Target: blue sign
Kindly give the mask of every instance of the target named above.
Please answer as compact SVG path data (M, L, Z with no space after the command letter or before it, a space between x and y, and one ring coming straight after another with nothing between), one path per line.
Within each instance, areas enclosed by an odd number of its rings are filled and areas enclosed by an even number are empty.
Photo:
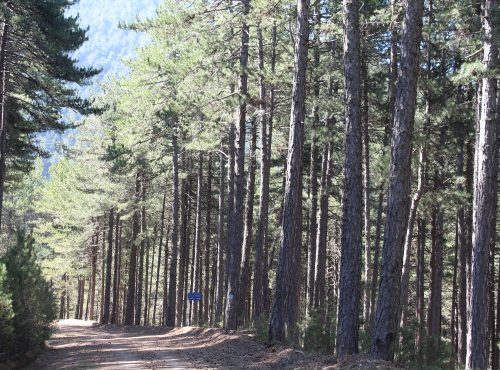
M200 292L188 292L188 296L187 294L188 300L193 301L201 301L202 299L202 293Z

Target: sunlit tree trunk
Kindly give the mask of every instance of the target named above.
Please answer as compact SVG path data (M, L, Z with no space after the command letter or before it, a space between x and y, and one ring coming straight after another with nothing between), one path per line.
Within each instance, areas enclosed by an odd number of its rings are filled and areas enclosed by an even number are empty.
M400 284L402 261L402 252L404 243L409 212L410 199L411 153L417 89L419 50L422 26L423 0L407 1L401 52L401 72L398 79L391 144L391 157L386 225L384 235L379 291L372 337L371 353L372 357L387 360L393 360L395 342L398 335L398 319Z
M304 121L305 111L305 93L307 58L308 49L307 45L309 33L308 26L309 0L297 0L297 20L292 98L286 174L286 180L284 192L283 211L281 219L281 229L280 246L275 287L269 326L269 340L284 341L286 334L291 328L285 325L290 307L287 307L291 280L290 272L296 270L291 266L300 264L300 259L291 260L295 254L293 248L301 248L301 221L300 217L301 199L301 187Z

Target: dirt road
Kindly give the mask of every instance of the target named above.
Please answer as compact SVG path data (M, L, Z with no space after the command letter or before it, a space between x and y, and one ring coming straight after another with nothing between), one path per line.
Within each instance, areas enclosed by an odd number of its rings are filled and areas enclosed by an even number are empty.
M58 329L48 344L49 348L29 369L150 369L190 369L195 368L191 363L180 359L172 342L164 340L166 331L152 328L105 326L96 326L89 322L77 320L61 320L58 325Z
M46 369L50 370L67 369L206 369L229 370L237 369L268 370L334 369L339 370L361 369L368 370L399 370L390 364L380 361L374 361L362 356L350 358L337 364L331 354L308 353L282 346L269 346L256 338L252 333L238 332L229 332L219 329L207 329L195 327L187 327L171 329L156 327L129 327L110 325L101 326L78 320L63 320L58 323L58 330L48 342L48 348L29 369L33 370Z

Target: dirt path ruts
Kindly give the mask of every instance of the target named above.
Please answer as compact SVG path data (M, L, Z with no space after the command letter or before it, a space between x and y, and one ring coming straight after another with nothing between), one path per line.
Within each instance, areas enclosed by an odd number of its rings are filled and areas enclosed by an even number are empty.
M89 322L77 320L61 320L58 324L58 330L48 342L49 349L28 369L48 369L52 370L61 369L191 369L196 368L190 363L176 356L176 349L170 346L168 342L164 340L166 330L156 330L152 328L108 326L96 326Z

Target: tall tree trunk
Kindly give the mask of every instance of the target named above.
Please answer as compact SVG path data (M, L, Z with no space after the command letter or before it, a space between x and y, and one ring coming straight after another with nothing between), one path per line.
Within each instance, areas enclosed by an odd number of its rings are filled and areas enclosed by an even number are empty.
M100 305L99 321L102 321L104 313L104 309L105 287L105 276L106 260L105 255L106 257L106 240L105 221L105 217L103 217L103 229L102 233L101 252L101 262L102 260L101 267L101 279L100 298L99 307Z
M374 247L373 261L373 265L371 283L371 295L370 330L373 326L375 310L376 294L377 290L379 273L379 264L380 246L382 231L382 218L384 207L385 183L383 180L379 188L376 225Z
M239 93L240 101L238 119L236 130L236 140L234 176L234 200L231 218L228 229L228 251L229 255L228 272L228 284L226 297L225 320L225 329L236 330L238 323L238 300L241 257L241 250L243 234L244 180L245 129L247 105L246 101L248 92L248 76L247 71L249 48L249 28L246 18L250 9L250 0L242 0L243 11L243 19L241 29L240 54L239 67L240 71L239 82Z
M457 285L458 269L458 255L459 251L458 236L458 224L459 223L455 222L455 241L454 252L453 267L452 290L452 296L451 319L450 329L451 333L451 342L454 359L455 361L455 356L457 353L457 346L458 342L457 331L457 310L458 312L457 306L458 284Z
M101 324L108 324L110 320L110 314L111 292L111 281L112 265L113 257L112 259L113 246L114 212L112 208L109 212L108 231L107 238L108 236L108 248L106 258L106 274L105 285L104 304L104 308L103 315L101 318Z
M178 257L179 253L178 249L179 221L179 205L180 201L179 196L179 161L178 136L177 129L175 126L172 138L173 154L172 158L173 174L172 188L173 193L172 212L172 247L170 264L169 269L169 277L168 298L166 310L164 326L172 327L176 326L176 310L177 304L176 300L177 276ZM179 268L180 274L183 273Z
M60 298L59 319L65 319L66 297L66 289L62 289L61 295ZM66 285L66 281L67 275L65 272L62 277L62 281L64 285Z
M305 91L309 32L308 25L309 0L297 0L297 23L295 45L295 53L292 98L286 176L283 203L283 212L281 223L280 247L274 294L269 329L269 340L284 341L286 334L293 328L285 327L290 309L287 305L289 294L291 277L289 272L296 270L292 265L300 265L300 258L291 261L295 254L294 247L301 247L302 228L300 216L301 200L301 189L304 119L305 113Z
M81 280L81 291L79 295L79 303L78 301L79 308L79 312L78 319L81 320L83 319L83 310L84 302L85 284L85 279L84 276Z
M443 231L443 212L440 206L435 206L432 216L432 247L430 267L431 267L428 311L427 316L427 334L434 337L439 341L441 334L441 319L442 297L443 260L443 248L444 242Z
M156 276L155 288L153 309L152 322L154 326L156 323L156 314L158 295L160 275L161 260L164 234L165 221L166 203L167 193L167 189L165 189L162 204L162 208L160 224L159 245L158 250L158 254ZM166 286L167 278L167 263L165 263L164 276L164 293L167 293L167 284ZM168 230L166 236L168 240ZM165 307L164 308L164 316L165 314Z
M457 212L457 236L459 247L459 276L458 311L458 336L457 351L459 364L464 365L466 360L466 348L467 326L467 251L467 241L465 219L465 210L463 206L460 206ZM465 127L460 127L458 134L458 145L457 166L456 175L460 178L464 176L464 145ZM459 185L458 190L460 193L464 191L463 186Z
M77 292L77 299L75 309L75 314L74 318L77 319L79 319L80 313L80 305L81 287L81 277L79 274L78 278L77 283L78 281Z
M492 352L492 370L498 370L500 367L500 352L497 344L500 342L500 267L499 269L497 280L497 288L496 315L496 325L494 333L492 336L492 346L494 343L494 348ZM500 136L500 130L497 130L496 135L497 136L496 141L496 155L495 159L496 163L495 165L497 169L499 164ZM496 127L500 127L500 94L497 93ZM496 225L497 219L498 197L498 186L497 184L495 207L493 225ZM491 243L496 243L496 226L493 226L492 229L493 234ZM498 172L495 173L496 179L494 183L498 184Z
M207 176L206 197L206 223L205 238L204 261L204 269L203 300L203 309L202 324L205 324L209 322L209 310L213 306L209 306L210 300L209 293L210 295L210 257L211 229L211 220L212 186L212 160L209 153L208 160Z
M183 189L181 213L182 223L180 228L181 232L180 253L179 277L178 298L178 309L177 314L180 325L187 326L187 317L186 313L188 304L186 297L186 293L188 289L189 275L188 276L189 268L189 262L190 230L191 213L192 185L192 178L190 177L184 180ZM188 170L190 174L192 170L192 166L188 164Z
M144 317L145 325L149 325L150 321L151 308L152 298L152 293L153 279L155 262L156 242L158 234L157 233L157 223L154 227L152 245L153 249L151 259L148 288L148 299L146 299L146 307ZM148 243L148 255L147 262L149 259L149 249L152 247ZM149 266L148 262L146 265ZM148 278L148 273L146 275Z
M120 236L119 232L120 218L120 214L118 211L116 214L115 239L115 253L114 260L113 283L113 302L112 307L111 318L110 322L113 324L117 324L118 318L119 296L120 292L119 287L120 284L119 279L120 261L119 257L120 253Z
M274 109L274 86L270 87L270 106L268 107L266 103L266 85L264 77L265 66L264 65L264 49L263 42L262 31L259 27L258 32L259 58L259 82L260 112L261 116L260 121L260 140L261 144L260 159L259 216L255 245L255 258L254 273L253 296L253 316L254 320L262 316L266 311L266 297L268 288L267 255L269 203L269 185L273 119ZM276 26L273 31L271 71L274 72L276 57L275 47L276 43ZM267 110L269 107L269 117L267 117Z
M144 279L144 259L146 244L146 224L145 197L145 177L144 170L145 169L141 168L140 173L140 196L141 200L140 213L140 244L139 261L137 281L137 296L135 314L135 325L140 325L141 321L142 307L143 287Z
M359 2L355 0L344 0L344 59L346 119L346 133L344 171L342 232L339 293L339 301L336 350L339 357L358 352L359 308L361 293L360 275L361 251L362 215L362 124L361 120L360 45L359 16Z
M409 216L404 245L403 254L403 262L400 291L400 308L398 322L402 325L407 325L407 320L408 314L407 309L408 299L411 253L413 238L413 232L419 203L421 198L424 193L425 161L426 152L424 144L422 144L419 151L419 161L417 173L417 187L415 192L412 197L411 202Z
M203 164L203 157L202 152L199 152L198 167L196 205L195 228L195 234L193 254L192 286L193 286L195 292L200 292L201 272L200 258L201 252L201 192L203 176L202 168ZM191 305L192 309L191 317L192 317L191 325L199 325L199 315L198 317L200 301L192 301Z
M325 143L322 155L321 184L319 207L319 211L317 216L319 229L317 233L315 265L314 288L315 286L314 297L314 308L321 311L321 316L324 321L326 310L325 301L326 303L326 262L327 256L328 222L328 200L330 191L331 161L332 150L331 143Z
M89 282L90 301L89 308L89 317L91 321L95 320L95 297L96 289L97 267L97 262L99 239L99 230L96 230L95 235L92 239L91 254L91 274Z
M422 25L423 0L407 1L402 44L401 71L398 81L394 115L394 122L392 131L390 176L386 222L379 289L374 326L372 337L371 356L386 360L392 360L394 353L394 345L398 332L398 317L402 254L408 219L410 200L411 154L417 88L419 49Z
M496 124L495 117L497 80L491 75L482 79L481 114L478 124L476 148L473 205L472 261L471 282L471 312L468 322L467 353L466 368L482 370L488 368L488 341L487 337L488 327L487 313L488 309L488 259L492 233L492 220L494 216L495 187L493 183L498 167L495 168L496 136ZM487 71L492 71L496 67L498 56L498 50L494 38L494 32L496 25L493 11L498 5L498 0L485 0L482 17L484 38L483 45L483 65Z
M314 62L313 79L314 83L313 92L314 98L317 103L313 106L313 117L311 137L311 148L309 182L309 213L308 220L309 224L308 233L308 249L306 295L306 314L309 315L314 305L316 255L317 251L317 232L318 226L317 222L318 198L318 161L319 153L317 131L320 119L319 113L320 113L319 101L321 84L319 66L320 68L320 50L321 42L320 35L321 13L320 1L315 3L314 12L314 22L315 26L314 35L313 62Z
M1 91L0 102L0 229L1 231L4 189L6 174L6 166L7 144L6 140L7 124L7 83L8 77L6 57L7 52L7 48L10 32L10 26L6 18L3 22L0 50L0 87ZM9 12L7 5L7 12Z
M251 271L250 266L250 252L252 244L253 222L255 187L256 158L257 138L257 130L256 117L252 118L251 135L251 139L249 156L248 172L245 211L245 222L243 243L242 247L243 251L242 256L240 286L239 299L240 309L239 307L241 321L244 325L248 323L250 312L250 303L249 299Z
M217 268L216 297L214 317L213 319L214 323L220 323L222 314L225 274L225 268L224 259L225 249L224 216L225 196L226 185L225 184L225 162L223 150L223 144L221 141L221 148L219 156L219 187L217 233Z
M369 111L368 92L370 84L368 76L368 65L366 53L366 45L363 46L362 61L362 78L363 82L362 87L362 108L363 146L363 188L364 210L364 296L363 301L364 305L363 309L364 327L365 333L369 330L371 323L370 319L371 315L371 283L372 271L371 248L371 225L370 202L370 154L369 131Z
M129 266L126 307L125 311L124 324L127 325L134 325L135 290L136 273L137 263L137 246L140 227L140 213L139 206L141 187L141 183L140 172L138 171L136 175L135 198L135 208L133 214L132 237Z
M418 236L417 245L416 272L417 276L416 281L416 318L417 322L416 349L416 353L419 363L422 363L423 344L425 333L424 328L425 330L424 298L425 284L424 286L425 254L426 224L424 219L420 218L417 221Z

